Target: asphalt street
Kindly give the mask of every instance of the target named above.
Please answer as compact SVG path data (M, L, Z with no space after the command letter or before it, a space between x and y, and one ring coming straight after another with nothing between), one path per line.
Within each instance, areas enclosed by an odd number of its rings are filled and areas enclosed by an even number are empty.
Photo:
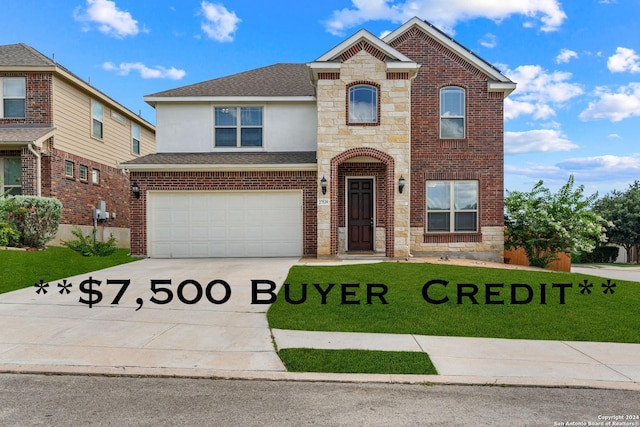
M1 374L0 379L0 425L95 426L109 425L130 426L301 426L312 425L335 426L515 426L604 425L615 417L624 417L615 421L629 423L612 425L640 425L640 392L632 391L589 389L432 385L374 384L356 384L316 382L257 381L174 378L144 378L89 376L49 376L25 374Z

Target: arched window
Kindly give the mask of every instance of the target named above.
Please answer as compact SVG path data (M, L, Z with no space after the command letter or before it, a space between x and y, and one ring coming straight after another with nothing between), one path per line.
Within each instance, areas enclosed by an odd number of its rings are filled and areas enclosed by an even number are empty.
M362 84L349 87L349 110L348 119L350 124L357 124L378 123L378 91L377 87L371 85Z
M440 94L440 138L451 138L460 139L465 138L465 90L458 87L446 87L441 89Z

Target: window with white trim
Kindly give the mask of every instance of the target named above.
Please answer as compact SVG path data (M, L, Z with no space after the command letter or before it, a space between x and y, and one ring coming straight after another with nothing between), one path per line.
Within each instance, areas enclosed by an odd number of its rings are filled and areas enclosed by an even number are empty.
M370 85L362 84L349 87L349 111L348 116L349 124L374 124L378 123L378 91L377 87Z
M141 130L140 126L134 123L133 122L131 126L132 140L132 153L138 155L140 154L140 138Z
M100 182L100 171L97 169L92 169L92 182L95 184L99 184Z
M18 195L22 194L21 183L22 172L21 163L21 157L0 157L0 197L4 194L13 195Z
M92 99L92 136L96 138L103 139L103 123L104 109L103 105Z
M79 168L79 176L80 180L84 180L84 181L88 180L88 167L85 165L80 165Z
M461 139L465 138L465 90L458 87L446 87L441 89L440 94L440 137L444 139Z
M26 79L23 77L2 77L0 80L0 118L26 118Z
M427 212L427 232L445 233L454 232L478 232L478 181L457 180L456 181L427 181L426 186Z
M263 147L263 107L215 107L214 112L214 124L215 128L214 143L215 147Z
M66 160L65 163L65 176L68 177L73 178L74 176L74 164L72 161Z

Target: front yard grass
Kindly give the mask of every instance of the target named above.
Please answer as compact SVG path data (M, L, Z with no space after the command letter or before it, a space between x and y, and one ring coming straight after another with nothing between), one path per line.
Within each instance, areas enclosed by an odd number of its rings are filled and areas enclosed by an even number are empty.
M279 354L288 371L297 372L363 373L382 374L413 374L436 375L436 370L426 353L416 352L397 352L354 350L324 350L300 348L280 349Z
M129 249L118 249L114 254L104 257L86 257L70 249L61 247L49 247L43 251L0 250L0 293L3 293L32 286L41 280L48 282L134 261L137 259L129 256Z
M280 289L277 300L270 308L267 315L271 328L305 330L390 333L448 336L640 343L640 283L605 279L587 275L538 271L497 269L420 263L381 263L341 266L294 266L285 282L290 284L290 299L299 301L303 282L308 284L306 302L292 305L284 300L284 286ZM511 284L528 284L534 292L532 301L527 304L511 304ZM366 304L366 283L387 285L386 305L374 296L371 304ZM457 284L473 284L477 286L476 305L466 296L457 304ZM425 283L435 279L447 281L447 286L433 285L427 295L434 300L450 299L444 304L430 304L423 299L422 288ZM346 290L356 291L356 295L347 295L346 300L359 300L360 304L342 304L340 286L342 284L361 284ZM324 290L331 283L337 284L328 294L326 304L321 304L321 298L312 283L319 283ZM504 304L486 304L486 284L504 284L503 288L493 287L488 289L499 294L489 295L489 301L504 301ZM560 304L560 288L552 288L553 284L572 284L565 291L565 302ZM516 289L516 300L523 301L528 297L525 289ZM546 284L546 304L541 304L541 284ZM472 287L463 286L463 291L468 292ZM604 288L614 283L616 287Z

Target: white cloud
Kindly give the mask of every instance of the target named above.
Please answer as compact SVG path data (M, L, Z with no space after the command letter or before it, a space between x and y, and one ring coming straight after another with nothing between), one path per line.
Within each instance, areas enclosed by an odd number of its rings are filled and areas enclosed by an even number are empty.
M204 0L201 4L201 12L204 16L206 21L202 23L201 28L209 38L221 42L233 42L235 33L241 20L236 16L235 12L228 11L223 5L219 4L209 3Z
M505 75L518 84L516 90L505 100L504 109L504 116L506 120L514 119L521 115L532 115L534 119L546 119L556 114L553 107L559 106L575 97L583 94L583 90L578 84L570 83L573 74L566 72L549 72L537 65L522 65L513 70L506 70Z
M154 79L159 78L163 79L180 80L187 74L184 70L179 70L174 67L168 68L157 66L150 68L139 62L133 63L120 63L118 66L110 62L105 62L102 67L108 71L114 71L119 75L127 75L132 71L138 71L140 75L143 79Z
M596 101L590 102L587 108L578 117L584 121L602 119L618 122L624 119L635 116L640 116L640 83L635 82L628 85L620 87L615 93L606 87L601 87L597 88L595 93L598 98Z
M623 177L636 178L640 172L640 155L625 156L603 155L598 156L568 159L557 164L559 168L591 180L596 177L605 177L609 174L615 175L618 179Z
M522 15L531 19L524 25L528 27L534 26L534 22L545 32L557 30L566 18L566 14L561 8L558 0L523 0L515 1L493 0L408 0L404 1L384 0L352 0L352 7L334 11L330 19L324 22L327 31L335 35L344 36L346 30L372 20L389 20L393 22L405 22L416 15L427 20L446 32L452 33L454 28L457 23L477 18L486 18L496 21L500 21L514 15Z
M572 149L579 147L569 140L560 131L551 129L540 129L523 132L505 132L504 136L505 142L505 154L517 154L539 152L570 151Z
M607 63L608 69L612 72L623 72L640 73L640 56L632 49L622 47L618 47L615 54L609 57Z
M574 175L576 183L584 185L592 190L605 193L615 188L624 188L631 182L637 179L640 169L640 154L634 154L629 156L606 155L589 157L573 158L558 162L554 165L536 165L529 164L521 165L509 164L505 165L505 180L509 187L524 187L541 179L548 185L550 183L559 186L565 183L570 175Z
M556 63L560 64L561 63L568 63L571 59L578 58L578 54L574 51L567 49L562 49L556 58Z
M89 23L85 30L90 29L90 24L96 24L99 31L107 35L118 38L122 38L128 36L136 36L139 32L138 23L129 12L119 10L114 1L106 0L87 0L87 7L84 13L79 6L74 12L74 19L80 22Z
M484 47L489 48L494 48L497 44L497 37L493 34L487 33L480 41L479 43Z

